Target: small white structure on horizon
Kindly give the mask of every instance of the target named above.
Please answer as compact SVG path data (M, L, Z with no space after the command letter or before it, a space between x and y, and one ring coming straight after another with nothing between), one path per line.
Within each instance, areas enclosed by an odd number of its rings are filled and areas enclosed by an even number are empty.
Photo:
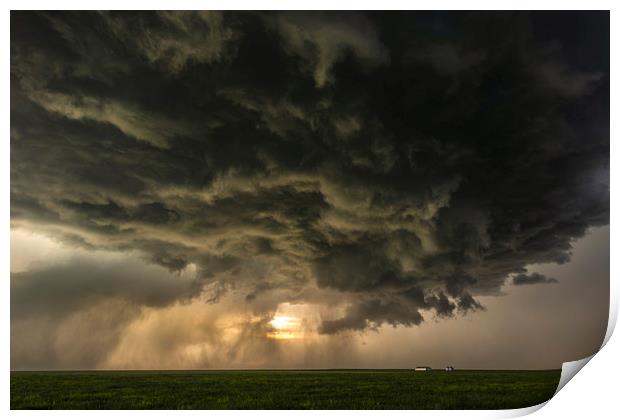
M419 366L417 367L413 370L417 372L420 371L427 372L432 371L432 368L428 366Z
M448 365L447 367L446 365L445 371L450 372L455 370L453 366Z

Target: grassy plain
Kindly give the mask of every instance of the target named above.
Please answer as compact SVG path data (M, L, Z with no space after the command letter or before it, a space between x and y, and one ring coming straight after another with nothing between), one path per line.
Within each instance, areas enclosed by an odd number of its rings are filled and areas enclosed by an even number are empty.
M64 372L11 372L10 401L11 409L496 409L519 408L538 404L551 398L559 382L560 370L536 371L478 371L468 370L449 372L413 372L409 370L250 370L246 371L86 371Z

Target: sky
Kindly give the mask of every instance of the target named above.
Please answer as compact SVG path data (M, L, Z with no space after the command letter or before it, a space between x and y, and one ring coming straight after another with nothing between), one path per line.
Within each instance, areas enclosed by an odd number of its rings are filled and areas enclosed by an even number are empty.
M11 369L234 369L261 368L409 368L418 365L487 369L548 369L593 354L600 346L606 331L609 300L609 12L11 12Z

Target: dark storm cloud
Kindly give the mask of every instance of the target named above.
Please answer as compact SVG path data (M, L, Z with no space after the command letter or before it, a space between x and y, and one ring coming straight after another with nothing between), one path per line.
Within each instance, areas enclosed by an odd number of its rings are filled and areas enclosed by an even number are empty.
M372 300L365 302L355 303L348 308L345 317L338 319L325 321L320 330L321 333L329 334L348 329L353 330L362 330L371 327L375 327L385 323L396 325L400 324L408 326L420 324L423 319L419 312L406 307L394 302L384 303L378 300Z
M513 277L513 284L516 285L541 284L557 283L558 281L557 279L548 277L539 273L533 273L531 274L518 274Z
M417 325L423 320L420 310L446 316L483 308L474 296L496 293L512 273L517 285L528 264L569 261L572 241L584 235L588 227L609 223L609 13L368 13L12 12L11 17L11 220L13 226L34 229L78 246L110 250L138 250L150 260L175 272L195 263L199 272L191 293L210 288L212 301L231 290L243 290L250 301L271 290L288 290L293 297L311 284L344 294L342 302L350 305L341 318L324 320L323 333L388 325ZM183 293L163 288L162 303L180 299Z
M157 307L165 306L177 300L182 300L191 297L191 278L175 276L162 268L152 267L146 269L134 262L120 261L110 261L100 262L90 259L82 259L68 262L58 266L46 267L24 272L11 274L11 319L16 320L33 316L64 316L90 305L99 300L119 299L132 304Z
M163 267L146 266L134 258L109 259L99 254L99 258L74 258L61 264L39 267L25 272L11 273L10 295L11 303L11 362L14 369L46 369L53 368L90 369L97 368L113 351L129 325L140 318L142 310L150 308L163 308L175 302L186 302L195 295L193 276L172 274Z

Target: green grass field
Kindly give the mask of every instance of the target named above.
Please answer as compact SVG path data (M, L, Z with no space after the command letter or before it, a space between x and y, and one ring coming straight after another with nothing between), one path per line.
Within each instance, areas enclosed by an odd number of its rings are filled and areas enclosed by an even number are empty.
M552 397L559 382L560 370L540 371L496 371L414 372L408 370L301 370L297 371L120 371L78 372L11 372L11 409L499 409L527 407L546 401Z

